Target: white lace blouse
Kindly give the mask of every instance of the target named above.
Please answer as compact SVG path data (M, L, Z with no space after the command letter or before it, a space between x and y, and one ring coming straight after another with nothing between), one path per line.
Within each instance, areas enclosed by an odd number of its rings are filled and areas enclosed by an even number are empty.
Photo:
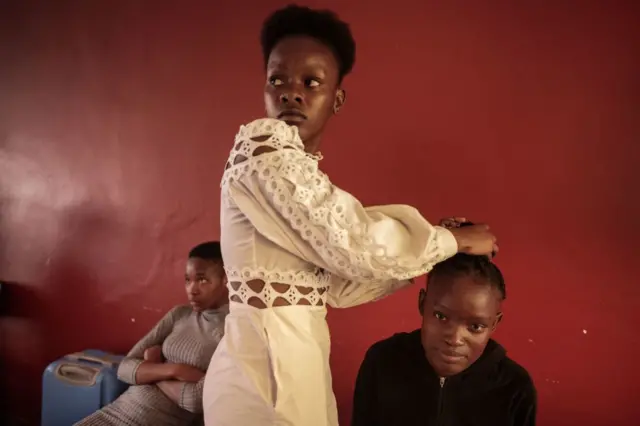
M329 178L317 168L320 157L306 153L296 127L274 119L259 119L241 127L227 163L221 184L221 245L229 282L237 284L230 287L230 294L245 303L252 297L258 297L267 307L271 307L276 297L283 297L292 305L299 304L302 299L312 305L328 304L335 307L348 307L376 300L408 284L410 279L427 273L435 264L457 253L457 242L449 230L428 223L415 208L403 205L364 207L356 198L332 184ZM246 284L252 280L261 280L266 283L258 293ZM269 283L290 284L285 292L276 291ZM300 287L312 288L314 291L301 291Z

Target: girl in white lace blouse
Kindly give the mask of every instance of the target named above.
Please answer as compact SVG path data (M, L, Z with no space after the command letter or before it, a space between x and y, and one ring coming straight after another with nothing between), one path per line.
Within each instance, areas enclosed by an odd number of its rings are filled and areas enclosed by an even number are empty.
M262 32L262 44L267 74L265 100L268 117L241 127L227 163L221 185L221 241L230 294L230 313L226 320L225 335L213 357L206 375L203 400L206 426L336 426L338 421L329 365L330 337L325 318L327 306L348 307L376 300L408 284L410 279L427 273L433 266L460 251L475 254L491 254L496 240L484 225L449 230L429 224L414 208L405 205L364 207L356 198L333 185L318 168L320 140L326 123L344 104L345 94L340 85L355 63L355 44L347 24L340 22L333 13L292 6L276 11L265 23Z

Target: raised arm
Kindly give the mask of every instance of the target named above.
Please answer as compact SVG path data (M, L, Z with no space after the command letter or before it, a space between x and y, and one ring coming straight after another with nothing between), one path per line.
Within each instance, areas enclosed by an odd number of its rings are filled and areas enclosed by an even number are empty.
M183 312L185 308L184 306L178 306L169 311L153 328L150 332L141 339L131 350L120 364L118 370L118 378L123 381L131 385L153 383L162 380L172 379L174 366L170 364L150 362L143 359L145 350L154 346L161 345L173 329L173 325Z
M262 119L242 127L239 133L222 181L223 194L227 193L227 202L234 203L249 219L258 231L276 244L343 279L358 282L404 280L425 274L437 263L455 254L458 248L456 240L449 230L431 225L414 208L407 206L382 206L367 210L356 198L332 184L327 176L318 169L318 158L305 153L295 127L290 127L278 120Z
M361 280L357 281L345 279L339 276L331 274L330 285L327 294L327 304L335 308L348 308L379 300L403 288L413 284L413 279L407 280L397 280L393 279L387 280Z

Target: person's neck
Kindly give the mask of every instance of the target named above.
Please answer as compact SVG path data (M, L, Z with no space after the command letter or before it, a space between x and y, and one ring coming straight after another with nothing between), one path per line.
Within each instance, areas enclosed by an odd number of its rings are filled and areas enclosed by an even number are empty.
M213 306L206 309L201 310L200 313L205 319L209 319L215 317L217 317L219 314L228 312L228 309L229 305L227 304L224 304L220 305L216 305L214 308Z
M304 141L303 142L305 148L305 152L312 154L316 154L319 150L321 139L320 135L319 135L315 137Z
M206 308L205 310L209 311L213 311L218 310L227 306L228 306L228 302L224 301L226 302L217 303Z

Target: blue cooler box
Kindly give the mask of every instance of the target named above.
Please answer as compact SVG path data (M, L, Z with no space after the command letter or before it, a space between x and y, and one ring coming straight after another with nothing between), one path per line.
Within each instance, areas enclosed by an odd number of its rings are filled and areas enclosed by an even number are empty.
M41 426L70 426L112 402L128 388L128 384L117 379L117 367L124 356L114 355L98 350L85 350L85 351L67 355L49 365L43 373L42 406Z

